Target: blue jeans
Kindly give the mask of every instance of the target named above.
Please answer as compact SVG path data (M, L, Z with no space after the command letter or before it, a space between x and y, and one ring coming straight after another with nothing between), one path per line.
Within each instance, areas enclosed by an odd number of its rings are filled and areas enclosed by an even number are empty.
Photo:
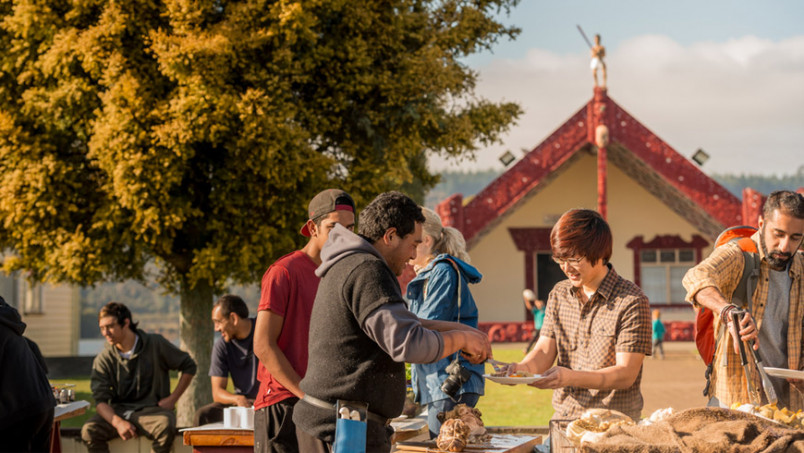
M448 411L452 409L458 404L462 403L474 408L479 400L480 395L476 393L465 393L458 396L457 401L448 398L434 401L427 404L429 433L431 439L436 438L438 435L440 430L441 424L437 417L438 413Z

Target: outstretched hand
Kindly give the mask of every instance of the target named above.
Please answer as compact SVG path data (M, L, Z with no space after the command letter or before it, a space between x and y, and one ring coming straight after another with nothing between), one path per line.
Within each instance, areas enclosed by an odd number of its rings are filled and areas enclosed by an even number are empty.
M488 335L478 330L473 330L471 331L464 331L465 339L465 344L463 348L461 348L461 353L470 363L477 364L483 363L488 358L492 358L492 351Z
M543 373L541 378L528 385L542 389L555 389L565 387L567 386L567 382L568 374L570 370L567 368L559 366L554 366Z

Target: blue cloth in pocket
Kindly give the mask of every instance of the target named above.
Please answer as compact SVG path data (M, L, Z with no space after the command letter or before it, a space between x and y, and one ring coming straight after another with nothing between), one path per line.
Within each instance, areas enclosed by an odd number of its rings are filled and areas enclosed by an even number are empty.
M336 422L335 439L333 445L334 449L334 453L366 453L366 445L367 423L363 421L359 421L342 418L338 418Z

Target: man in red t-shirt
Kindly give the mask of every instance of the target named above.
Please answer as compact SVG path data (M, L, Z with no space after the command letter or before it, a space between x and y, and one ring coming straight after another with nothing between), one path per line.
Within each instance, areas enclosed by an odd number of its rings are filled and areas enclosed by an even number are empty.
M328 189L315 196L308 205L308 220L299 232L310 239L305 247L282 257L269 267L262 279L260 300L254 336L254 351L259 360L258 376L260 387L255 403L254 432L254 452L298 452L295 429L292 419L293 406L303 395L298 384L306 372L308 355L308 335L311 312L319 283L319 278L314 273L321 262L320 253L333 227L338 223L349 229L354 229L356 219L354 202L350 195L339 189Z

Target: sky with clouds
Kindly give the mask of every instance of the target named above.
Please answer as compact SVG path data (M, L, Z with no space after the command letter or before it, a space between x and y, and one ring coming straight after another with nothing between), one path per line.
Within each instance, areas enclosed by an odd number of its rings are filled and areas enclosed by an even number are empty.
M465 62L480 74L476 94L490 100L519 102L525 113L503 138L504 143L477 152L476 160L444 161L436 157L431 159L432 170L503 168L497 158L508 149L518 157L533 148L593 97L593 81L589 65L589 50L575 25L581 25L590 39L598 32L607 51L608 95L682 155L689 157L700 147L711 156L702 169L707 173L793 174L804 162L804 2L798 0L708 0L704 1L602 0L523 0L509 16L501 15L500 20L523 29L515 41L501 41L491 51L469 57Z

